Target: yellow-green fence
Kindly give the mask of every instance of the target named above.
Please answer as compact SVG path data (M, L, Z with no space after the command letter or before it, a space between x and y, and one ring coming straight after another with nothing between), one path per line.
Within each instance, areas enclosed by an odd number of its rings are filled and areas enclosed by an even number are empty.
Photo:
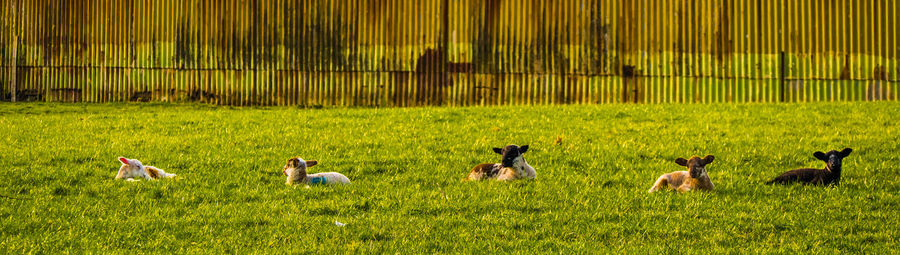
M562 1L444 0L240 0L0 0L0 58L0 96L3 100L91 102L122 101L196 101L234 105L318 105L379 106L535 104L714 102L764 102L896 100L898 95L900 0L745 0L723 1L699 0L566 0Z

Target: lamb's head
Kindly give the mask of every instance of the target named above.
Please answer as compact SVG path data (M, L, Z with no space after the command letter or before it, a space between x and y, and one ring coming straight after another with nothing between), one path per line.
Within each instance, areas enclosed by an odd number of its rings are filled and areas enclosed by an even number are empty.
M678 164L687 167L690 174L692 178L698 178L707 173L706 172L705 166L713 162L715 156L709 155L705 156L707 157L701 158L695 156L689 159L679 158L674 161Z
M498 153L498 154L502 155L502 165L505 167L513 167L515 163L524 160L522 156L528 149L528 145L524 145L520 147L515 145L509 145L503 148L493 148L494 152Z
M135 159L130 159L122 157L119 157L118 160L123 164L120 168L120 172L123 168L124 169L129 172L133 172L138 171L143 169L144 167L141 162Z
M831 171L832 170L840 170L842 166L842 159L848 156L852 152L852 148L846 148L841 151L832 150L826 153L821 152L819 151L814 153L814 155L817 159L827 162L827 170Z
M306 161L299 157L295 157L288 160L286 164L283 168L283 174L288 177L292 173L301 174L306 175L306 169L313 166L317 165L318 162L314 160Z

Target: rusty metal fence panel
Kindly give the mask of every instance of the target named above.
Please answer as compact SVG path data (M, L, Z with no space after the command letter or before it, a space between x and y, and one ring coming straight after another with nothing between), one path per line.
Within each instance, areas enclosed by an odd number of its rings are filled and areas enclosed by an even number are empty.
M0 0L0 99L7 101L107 102L112 101L193 101L233 105L318 105L365 106L586 104L631 102L658 103L775 102L898 100L900 8L895 0L730 0L649 0L627 1L606 0L516 1L490 0L273 0Z

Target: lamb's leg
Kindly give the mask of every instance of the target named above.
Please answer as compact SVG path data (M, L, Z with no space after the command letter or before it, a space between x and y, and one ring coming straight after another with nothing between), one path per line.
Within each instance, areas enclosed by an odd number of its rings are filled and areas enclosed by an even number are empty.
M520 174L518 174L516 170L512 168L505 168L501 169L501 172L497 178L498 181L506 181L519 179L521 178Z
M771 180L767 182L765 182L766 185L779 184L790 184L799 180L798 174L789 172L778 176Z
M654 192L658 190L666 188L668 185L668 180L665 175L659 177L654 184L648 191L650 193Z
M468 181L474 181L481 180L483 176L483 173L473 171L469 173L469 175L463 180Z
M115 179L127 179L125 178L126 172L124 165L123 167L121 167L117 173Z
M819 175L814 178L808 183L803 183L806 184L817 185L819 186L824 185L825 181L822 175Z
M497 178L498 181L506 181L515 179L515 176L511 173L510 172L512 171L508 171L508 172L501 173Z

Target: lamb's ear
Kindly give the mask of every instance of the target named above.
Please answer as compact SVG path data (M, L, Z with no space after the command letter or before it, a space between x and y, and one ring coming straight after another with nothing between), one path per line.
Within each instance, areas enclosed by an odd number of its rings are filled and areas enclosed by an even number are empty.
M822 151L818 151L813 154L815 158L816 158L823 161L827 161L828 159L825 153L821 152Z
M529 148L528 145L524 145L520 147L519 148L520 153L525 153L528 149Z
M311 167L316 165L319 163L315 160L310 160L306 161L306 167Z
M118 160L120 161L124 164L129 164L127 159L123 157L119 157Z
M708 155L704 157L703 160L705 162L704 165L712 163L715 158L713 155Z
M502 156L502 149L500 148L493 148L493 151L498 154L501 154Z
M839 154L842 158L849 156L849 155L853 150L850 148L846 148L842 150Z
M679 165L683 166L687 166L687 162L689 162L685 159L683 158L679 158L675 160L675 164L676 163Z

